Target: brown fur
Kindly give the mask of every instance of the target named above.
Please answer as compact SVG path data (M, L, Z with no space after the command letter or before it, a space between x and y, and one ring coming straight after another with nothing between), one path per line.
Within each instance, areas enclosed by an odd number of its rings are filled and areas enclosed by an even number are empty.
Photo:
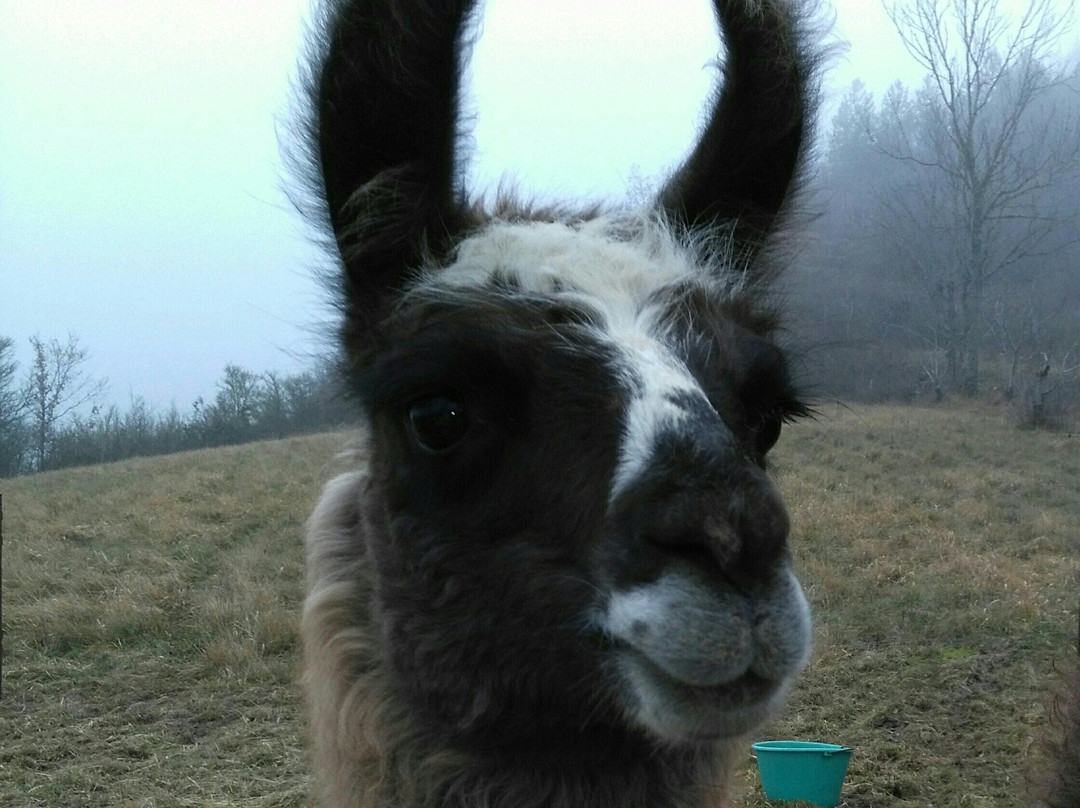
M425 806L434 804L440 784L464 763L456 755L442 751L425 754L410 712L398 703L387 672L375 623L371 617L374 582L365 544L367 514L360 507L371 481L364 471L343 474L328 485L320 505L309 521L307 538L308 594L302 621L307 688L314 753L321 764L319 791L325 804L343 808L387 808L400 805Z

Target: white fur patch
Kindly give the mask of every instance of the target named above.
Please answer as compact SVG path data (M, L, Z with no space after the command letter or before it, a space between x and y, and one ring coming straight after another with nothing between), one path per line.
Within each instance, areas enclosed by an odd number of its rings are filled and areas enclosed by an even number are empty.
M607 632L638 651L671 676L684 683L701 686L716 686L735 679L746 673L754 662L757 651L753 628L753 603L735 590L720 588L707 589L681 572L672 570L654 582L611 595L604 620L604 627Z
M633 322L647 298L659 289L690 277L704 277L692 248L677 241L662 223L644 218L603 217L575 225L543 222L519 223L495 222L460 244L455 262L430 278L440 285L480 287L499 274L515 279L526 293L557 294L561 292L589 302L601 311L613 327Z
M671 399L677 393L705 396L697 382L670 350L656 339L642 338L636 334L616 335L614 337L626 362L625 372L634 380L636 389L628 408L623 440L609 495L609 501L615 500L645 468L652 457L655 438L661 432L677 425L686 418L686 411Z

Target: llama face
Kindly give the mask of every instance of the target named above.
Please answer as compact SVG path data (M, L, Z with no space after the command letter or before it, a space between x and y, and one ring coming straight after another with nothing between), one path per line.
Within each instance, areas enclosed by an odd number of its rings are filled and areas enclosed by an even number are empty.
M680 245L656 220L628 218L581 223L501 224L462 242L451 264L430 268L406 291L380 337L369 371L361 378L388 527L373 545L391 650L419 705L464 732L488 732L509 722L534 728L554 720L545 710L559 702L558 723L625 720L668 741L713 738L741 733L763 718L806 659L809 631L806 604L785 559L787 514L761 466L780 419L800 413L781 354L739 304L741 281L704 268L691 244Z
M589 759L632 742L646 753L741 734L768 714L808 655L807 605L787 560L788 515L763 467L783 421L804 413L774 334L767 289L778 268L771 246L802 163L815 68L798 10L787 0L713 0L727 48L723 82L699 142L647 211L615 215L543 213L501 204L490 212L465 197L457 158L459 69L475 4L470 0L328 0L311 83L314 194L342 261L339 283L346 374L370 428L366 475L347 508L338 487L318 513L340 530L309 530L310 613L356 614L357 626L307 628L316 643L363 634L379 638L373 655L389 672L392 692L441 739L481 747L573 755L579 740L593 737Z

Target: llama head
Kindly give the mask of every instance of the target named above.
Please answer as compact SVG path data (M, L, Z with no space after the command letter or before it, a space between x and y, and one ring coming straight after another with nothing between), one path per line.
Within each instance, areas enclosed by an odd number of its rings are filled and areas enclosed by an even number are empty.
M546 740L598 737L657 746L693 746L743 733L766 717L807 658L810 632L807 604L791 571L787 548L788 516L764 465L783 422L805 413L780 346L767 292L777 264L772 246L801 167L811 107L814 60L806 48L800 18L785 0L715 0L727 51L724 80L699 143L648 211L606 213L536 210L504 201L489 211L465 198L456 150L459 69L474 4L463 0L387 0L331 4L312 82L318 191L341 258L342 334L349 382L368 424L369 476L357 495L364 528L353 533L374 576L374 632L399 697L423 724L463 744L542 749Z

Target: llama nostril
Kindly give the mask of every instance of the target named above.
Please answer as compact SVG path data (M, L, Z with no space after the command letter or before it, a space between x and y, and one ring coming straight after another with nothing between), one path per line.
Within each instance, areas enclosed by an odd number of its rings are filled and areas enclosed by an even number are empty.
M790 526L790 521L786 509L772 484L766 480L757 489L754 496L749 497L738 520L742 539L740 566L752 574L761 574L773 569L784 553Z
M680 560L693 567L711 574L723 575L738 563L742 543L735 529L725 518L708 513L704 515L698 514L677 526L670 524L670 520L661 520L661 524L653 523L652 529L645 533L646 540L661 551L666 558Z
M728 520L715 517L708 517L704 520L702 534L705 540L707 549L712 558L719 564L722 570L729 570L739 557L744 542Z
M666 558L685 562L688 566L707 572L723 575L725 570L737 560L737 552L727 551L720 547L712 545L702 534L696 539L685 538L677 541L651 539L651 543L660 549Z

